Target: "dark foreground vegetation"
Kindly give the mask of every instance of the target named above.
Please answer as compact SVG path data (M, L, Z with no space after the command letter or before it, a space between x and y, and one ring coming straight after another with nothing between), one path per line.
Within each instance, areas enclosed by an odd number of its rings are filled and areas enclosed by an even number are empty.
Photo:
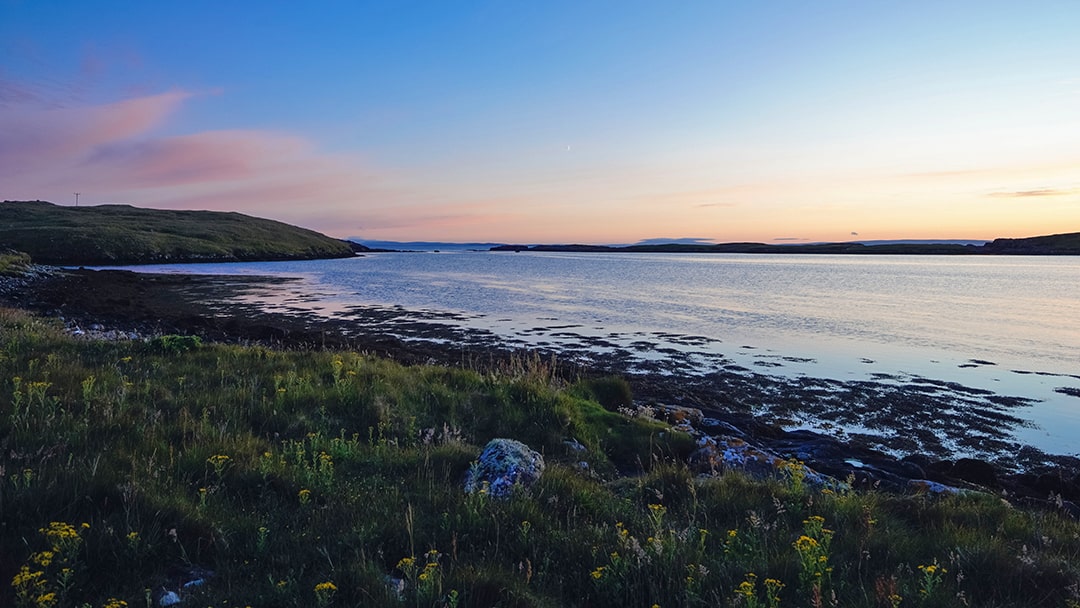
M318 233L279 222L233 213L205 211L178 211L137 208L126 205L106 205L82 207L60 206L40 201L4 201L0 206L0 249L8 248L27 253L38 263L61 265L102 265L183 262L214 262L305 259L348 257L354 255L354 249L349 244Z
M355 352L206 344L193 337L169 335L149 340L107 342L72 338L55 323L15 310L0 311L0 606L157 606L172 591L188 606L1063 606L1076 606L1080 581L1080 524L1053 513L1018 510L991 495L915 496L811 487L796 465L762 481L730 471L699 479L684 464L692 442L658 422L613 411L628 399L626 385L616 378L568 380L545 361L524 356L495 370L403 365ZM504 500L462 491L462 480L485 442L494 437L514 438L544 453L549 466L537 484Z

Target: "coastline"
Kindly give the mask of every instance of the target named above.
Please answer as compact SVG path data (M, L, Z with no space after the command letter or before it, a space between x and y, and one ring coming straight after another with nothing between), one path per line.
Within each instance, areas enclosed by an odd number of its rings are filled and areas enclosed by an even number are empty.
M629 381L637 403L643 407L700 409L707 424L787 457L798 458L814 469L840 479L852 477L861 485L900 488L904 479L926 479L956 487L1001 492L1023 501L1040 503L1053 493L1068 501L1080 501L1080 458L1051 455L1010 441L1008 430L1024 423L1014 412L1026 404L1013 398L977 394L964 387L925 379L898 386L881 382L846 382L813 378L783 379L745 369L718 368L703 374L679 374L678 352L643 369L638 363L631 372L627 352L614 351L585 362L554 349L535 348L528 355L558 361L558 370L567 377L621 375ZM53 270L37 273L17 289L0 289L0 303L63 319L70 329L99 336L110 331L131 335L193 334L212 341L253 344L289 349L344 349L368 352L407 364L433 364L493 369L523 355L521 350L491 333L454 325L454 315L412 311L399 307L354 307L347 318L326 318L298 308L291 312L272 312L259 305L256 297L243 301L237 297L277 288L292 279L247 276L147 274L113 270ZM864 432L827 435L806 430L782 430L807 413L829 422L861 426ZM775 405L765 417L758 405L767 400ZM976 457L958 457L957 446Z

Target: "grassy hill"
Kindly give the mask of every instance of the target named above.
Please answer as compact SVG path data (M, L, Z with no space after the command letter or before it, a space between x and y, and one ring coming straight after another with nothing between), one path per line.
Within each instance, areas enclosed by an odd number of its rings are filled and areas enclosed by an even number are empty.
M28 253L36 263L64 265L95 265L182 262L210 262L334 258L353 256L353 249L346 243L309 230L270 220L234 213L203 211L154 210L121 205L66 207L40 201L6 201L0 204L0 249L7 248Z
M1024 255L1080 255L1080 233L1060 234L1034 237L1009 239L1005 238L995 240L983 247L987 252L999 254Z

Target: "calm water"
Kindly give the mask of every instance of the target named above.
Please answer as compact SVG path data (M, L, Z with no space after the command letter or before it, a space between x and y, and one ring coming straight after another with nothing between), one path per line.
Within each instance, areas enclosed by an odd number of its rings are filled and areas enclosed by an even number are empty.
M373 254L351 260L139 267L141 271L249 274L280 274L304 278L299 290L315 297L303 306L331 315L355 304L399 305L409 309L465 313L462 323L492 330L514 343L555 345L585 336L600 336L622 344L645 339L682 349L720 353L760 373L853 379L884 373L914 374L1041 401L1025 413L1038 427L1023 430L1020 439L1058 453L1080 453L1080 398L1053 390L1080 388L1080 257L1040 257L824 256L515 253L448 253ZM668 334L701 338L689 342Z

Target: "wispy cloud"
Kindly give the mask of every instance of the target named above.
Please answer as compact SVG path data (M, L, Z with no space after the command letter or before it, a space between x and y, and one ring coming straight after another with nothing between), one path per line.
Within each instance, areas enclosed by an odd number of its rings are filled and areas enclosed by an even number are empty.
M1041 188L1041 189L1010 191L1002 191L989 193L988 196L998 198L1025 198L1042 197L1065 196L1080 193L1080 189L1072 188L1068 189L1052 188Z
M100 147L117 144L147 133L175 111L183 101L191 96L187 92L177 91L152 96L130 99L104 105L67 108L43 108L35 103L10 104L0 111L0 131L5 134L0 140L0 176L18 176L28 170L34 172L44 170L59 171L87 156Z
M387 185L386 173L375 169L362 156L322 152L309 140L292 134L254 130L215 130L168 137L156 134L193 94L183 90L132 98L107 104L54 107L17 88L6 88L5 103L0 109L0 198L68 201L73 191L81 191L89 204L122 203L155 207L231 210L289 221L335 234L347 215L352 223L362 223L367 210L380 216L380 210L398 203L402 193ZM316 208L326 223L314 226L310 221Z

